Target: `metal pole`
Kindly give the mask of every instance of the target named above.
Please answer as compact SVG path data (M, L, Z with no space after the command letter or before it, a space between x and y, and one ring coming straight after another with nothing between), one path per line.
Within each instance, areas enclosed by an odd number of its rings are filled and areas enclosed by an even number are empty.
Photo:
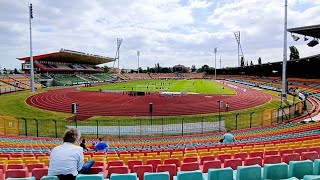
M252 114L255 112L251 112L250 115L250 128L252 128Z
M218 102L219 109L219 113L218 115L219 117L218 116L219 122L219 131L221 131L221 115L220 117L221 109L221 100L216 101Z
M57 139L57 124L56 120L53 120L55 124L55 136Z
M163 127L164 129L163 125L164 127L163 119L162 117L162 137L164 136Z
M184 116L182 119L182 137L184 134Z
M202 122L201 120L202 124L202 135L204 132L204 117L201 118Z
M120 140L120 130L121 132L120 125L120 120L118 120L118 126L119 128L118 137Z
M287 95L287 91L286 86L287 88L286 81L286 77L287 59L287 8L288 4L287 0L285 0L285 6L284 29L284 37L283 54L283 58L282 75L282 88L281 101L285 101L287 98L286 93Z
M235 128L237 131L238 127L238 119L239 113L236 114L236 117L235 126L236 124Z
M140 51L137 51L138 63L138 69L137 70L139 75L139 61Z
M97 119L96 121L96 126L97 124L96 132L97 130L96 137L97 139L99 136L99 124Z
M29 7L29 22L30 36L29 34L30 40L30 81L31 91L33 94L35 90L34 83L34 64L32 52L32 21L31 21L33 17L32 6L32 4L30 4Z
M38 138L39 136L39 135L38 131L39 133L38 128L38 120L34 118L34 119L36 122L36 132Z
M215 81L217 79L216 74L216 58L217 48L214 48L215 58Z
M24 118L21 119L25 121L25 136L27 136L27 120Z

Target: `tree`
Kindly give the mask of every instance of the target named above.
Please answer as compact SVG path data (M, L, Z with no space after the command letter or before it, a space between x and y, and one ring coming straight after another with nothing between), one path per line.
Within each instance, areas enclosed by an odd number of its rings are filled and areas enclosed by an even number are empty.
M7 69L5 67L3 70L4 75L5 74L7 74Z
M245 66L244 58L243 56L241 57L240 66L243 67Z
M251 60L250 62L250 66L253 66L253 62Z
M108 73L109 72L111 68L105 65L105 66L102 67L105 73Z
M259 57L258 61L258 65L261 65L262 63L261 57Z
M247 60L246 62L246 66L249 66L249 62Z
M14 74L20 74L20 72L16 69L18 68L14 68Z
M290 51L290 60L295 60L300 58L298 49L294 46L291 46L289 47Z
M188 73L188 70L185 68L183 68L182 71L184 73Z
M195 72L197 70L195 66L196 65L192 65L191 70L191 72Z

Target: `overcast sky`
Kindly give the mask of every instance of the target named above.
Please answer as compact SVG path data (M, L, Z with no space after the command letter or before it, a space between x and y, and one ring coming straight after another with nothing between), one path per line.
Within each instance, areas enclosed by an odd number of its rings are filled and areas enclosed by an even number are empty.
M217 58L222 60L222 67L237 65L237 45L233 32L241 30L241 41L245 58L257 65L257 60L260 56L264 62L282 61L283 36L284 0L40 0L0 0L0 66L8 68L21 67L20 62L15 58L29 56L29 39L28 4L33 2L33 49L34 55L58 51L62 48L111 57L115 57L116 47L116 37L123 38L120 54L120 68L137 68L137 50L141 50L140 64L143 68L152 67L157 61L162 66L172 66L176 64L183 64L187 66L196 65L197 69L204 64L214 66L214 47L218 48ZM294 27L318 24L320 23L320 0L288 0L288 28ZM288 45L295 45L300 52L300 57L317 54L320 49L319 45L312 48L308 47L302 38L297 42L293 41L288 33ZM108 63L107 66L113 66L113 63Z

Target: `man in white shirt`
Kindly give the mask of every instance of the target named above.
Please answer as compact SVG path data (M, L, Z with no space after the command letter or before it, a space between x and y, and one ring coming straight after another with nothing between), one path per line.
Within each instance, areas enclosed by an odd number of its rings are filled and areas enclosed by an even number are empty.
M77 175L79 171L83 168L84 162L83 148L74 144L80 139L80 133L77 129L73 128L71 128L67 130L66 131L63 138L64 143L61 145L56 147L51 151L50 158L50 162L48 171L48 175L51 176L58 176L60 180L75 180ZM87 162L85 166L86 170L87 170L93 165L94 161Z

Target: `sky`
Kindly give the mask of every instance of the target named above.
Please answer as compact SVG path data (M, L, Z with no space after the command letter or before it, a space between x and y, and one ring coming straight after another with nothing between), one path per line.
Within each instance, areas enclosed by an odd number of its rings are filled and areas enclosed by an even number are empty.
M283 46L284 0L66 0L0 0L0 68L21 68L21 62L15 58L29 56L29 29L28 8L29 2L33 4L32 34L33 38L33 55L59 51L62 48L111 57L115 57L116 51L116 38L122 38L122 44L120 50L120 68L137 68L137 51L140 51L140 64L141 68L152 67L158 62L163 67L171 67L177 64L182 64L188 66L194 65L198 68L205 64L214 67L215 63L214 47L218 48L217 59L217 68L221 67L219 62L220 58L222 67L233 67L238 65L237 56L237 44L233 32L241 31L241 43L245 59L256 64L260 56L263 63L281 61L283 56ZM288 28L320 24L320 0L288 0ZM311 48L307 46L302 37L299 41L293 41L288 32L288 46L296 46L300 53L300 57L303 57L320 53L320 45ZM112 67L113 63L105 64Z

